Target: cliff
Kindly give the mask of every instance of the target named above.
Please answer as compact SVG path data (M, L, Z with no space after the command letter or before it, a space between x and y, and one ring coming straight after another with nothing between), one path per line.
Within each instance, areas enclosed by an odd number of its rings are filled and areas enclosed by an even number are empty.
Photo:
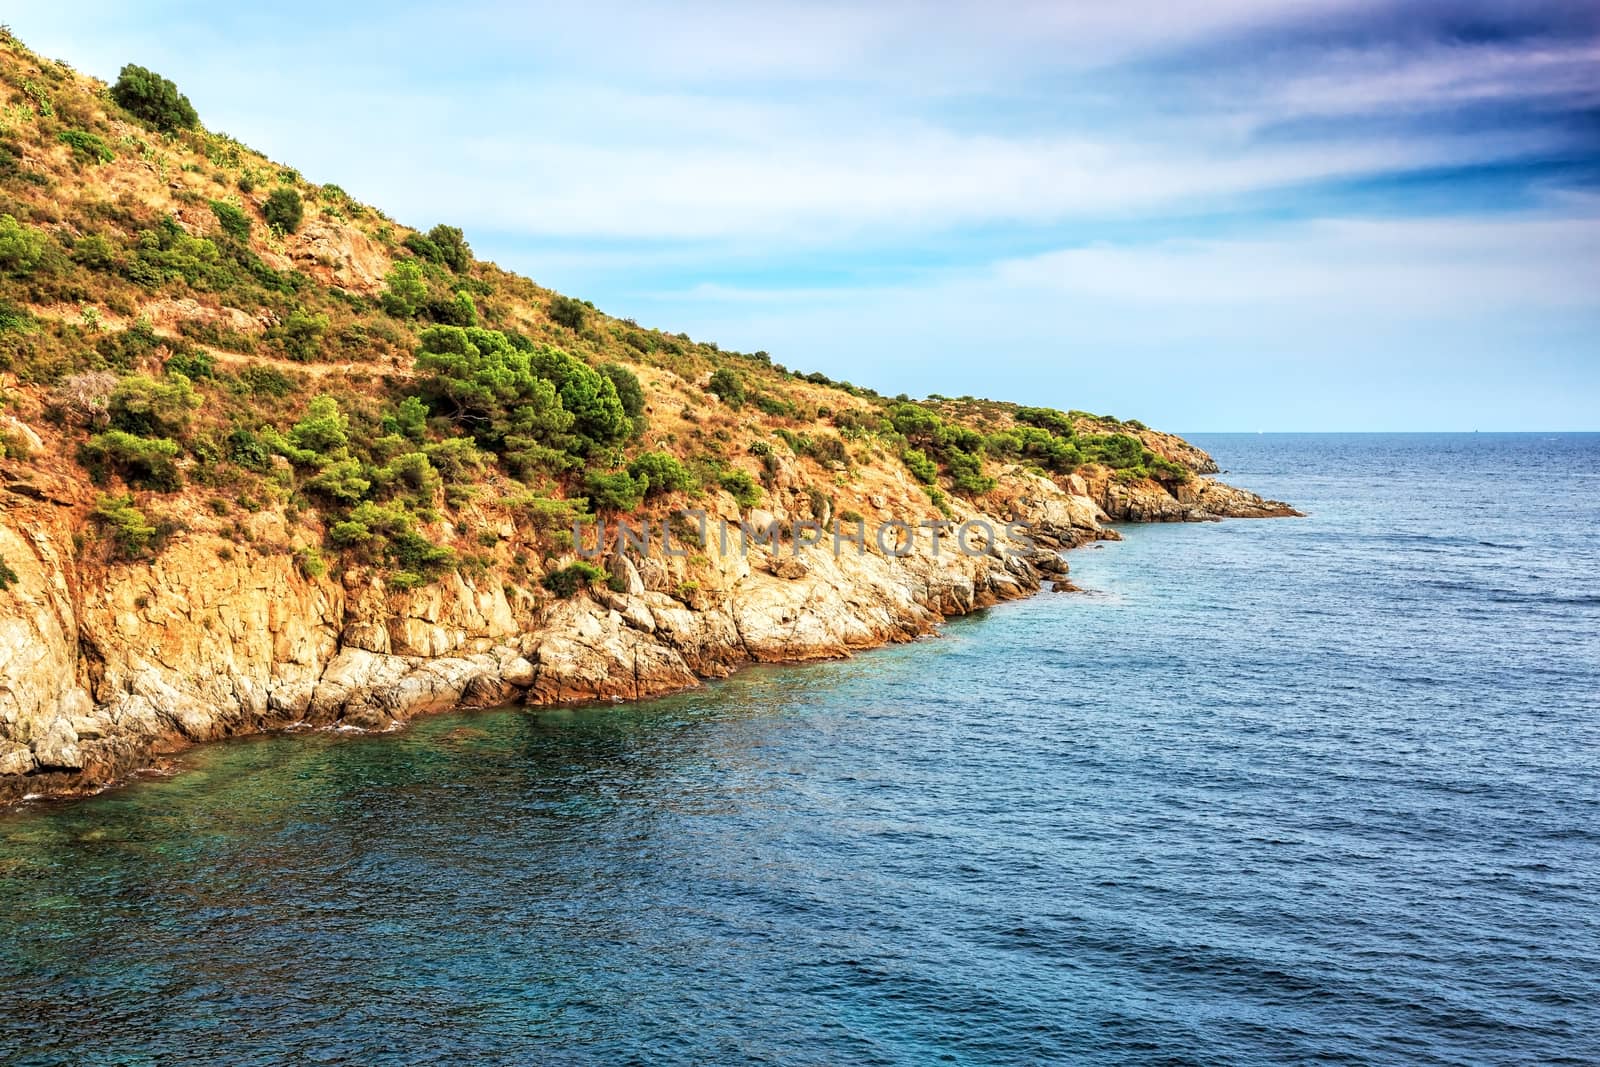
M330 185L317 185L183 116L156 111L122 79L108 87L5 40L0 43L0 450L0 800L95 789L186 743L299 725L389 729L415 715L459 705L642 697L695 685L749 662L837 656L928 632L944 618L1065 581L1060 549L1116 534L1106 523L1293 515L1292 508L1210 480L1211 458L1181 439L1107 417L981 401L895 398L617 319L475 259L460 230L410 231ZM600 523L658 530L648 545L624 539L592 553Z

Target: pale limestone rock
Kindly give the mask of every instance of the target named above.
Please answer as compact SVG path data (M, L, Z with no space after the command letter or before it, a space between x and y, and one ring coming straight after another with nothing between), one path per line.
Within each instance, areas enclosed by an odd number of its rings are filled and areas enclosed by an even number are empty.
M611 555L606 562L606 570L623 584L622 593L630 597L637 597L645 592L646 587L638 569L631 559L619 552Z
M518 656L501 666L500 673L501 679L509 685L519 689L525 689L533 684L536 674L536 669L530 661L523 657Z
M11 775L18 776L31 772L35 766L35 756L27 745L9 741L0 741L0 777Z
M55 718L41 735L35 737L31 743L34 759L42 769L75 770L83 768L83 760L78 744L78 738L67 719Z

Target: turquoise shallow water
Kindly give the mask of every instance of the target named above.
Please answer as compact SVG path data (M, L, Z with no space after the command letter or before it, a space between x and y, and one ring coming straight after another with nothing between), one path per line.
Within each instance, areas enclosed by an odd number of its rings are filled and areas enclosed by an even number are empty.
M836 663L751 670L703 691L637 706L439 716L385 738L310 735L237 741L190 752L185 773L79 802L0 816L0 1062L25 1064L318 1063L1594 1063L1600 1053L1600 437L1572 435L1199 436L1239 483L1310 509L1308 520L1128 528L1126 541L1070 556L1083 596L1043 596L952 623L945 636Z

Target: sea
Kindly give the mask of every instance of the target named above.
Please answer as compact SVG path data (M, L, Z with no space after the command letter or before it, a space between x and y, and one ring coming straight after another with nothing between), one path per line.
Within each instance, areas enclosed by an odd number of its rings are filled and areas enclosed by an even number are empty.
M950 622L939 636L818 665L755 667L696 691L641 704L445 713L383 737L310 732L205 745L183 755L180 771L73 802L32 803L0 815L0 1064L274 1064L1591 1064L1600 1052L1600 434L1480 434L1193 435L1235 483L1302 508L1306 518L1122 527L1123 539L1068 554L1078 593L1047 593Z

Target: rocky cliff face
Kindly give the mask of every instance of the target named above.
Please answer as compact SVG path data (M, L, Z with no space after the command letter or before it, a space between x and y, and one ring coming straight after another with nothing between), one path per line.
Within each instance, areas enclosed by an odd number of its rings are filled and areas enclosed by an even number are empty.
M945 619L1064 580L1066 566L1056 550L1115 535L1104 524L1114 519L1179 520L1292 513L1286 506L1201 478L1172 495L1157 487L1073 476L1063 485L1020 468L1007 468L985 515L956 501L953 523L981 519L996 533L991 543L974 524L964 553L949 534L936 554L924 530L904 556L873 538L874 521L908 515L920 495L910 483L892 483L872 498L880 515L864 515L865 544L761 545L741 546L737 527L820 517L790 509L741 514L728 494L718 493L708 521L730 523L728 544L715 535L690 556L669 555L661 545L608 554L609 582L564 599L513 584L503 573L455 574L419 590L391 592L378 575L352 567L336 579L307 577L285 551L282 514L256 514L244 543L203 533L175 540L150 564L107 564L82 548L82 504L70 486L12 480L0 498L0 553L15 577L0 594L0 800L94 790L188 743L303 724L385 730L423 713L459 706L641 698L693 686L750 662L834 657L927 633ZM1012 520L1028 523L1029 545L1005 532Z

